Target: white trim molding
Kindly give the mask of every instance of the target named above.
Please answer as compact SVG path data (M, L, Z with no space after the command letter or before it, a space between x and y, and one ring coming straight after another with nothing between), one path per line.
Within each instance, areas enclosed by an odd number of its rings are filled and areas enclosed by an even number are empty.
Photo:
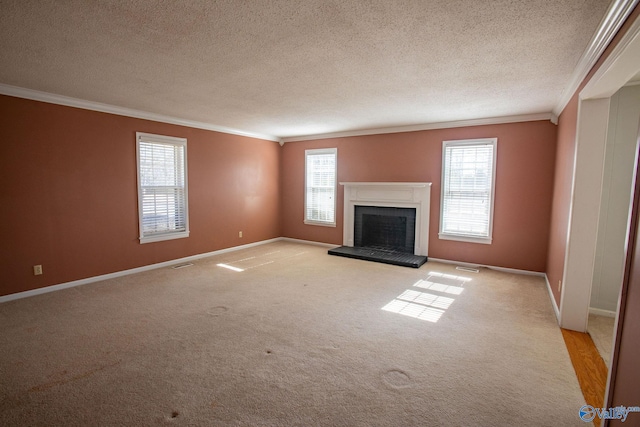
M248 137L282 143L281 139L276 136L243 131L207 123L184 119L158 114L86 100L45 92L13 86L0 83L0 95L4 95L54 104L107 113L117 115L153 121L194 128Z
M610 97L623 86L629 85L640 84L640 81L628 83L638 72L638 63L637 58L640 57L640 18L633 23L625 34L580 93L580 99L592 99L597 98Z
M556 117L560 115L584 79L599 59L637 4L639 0L613 0L590 42L578 62L569 82L565 88L556 107L554 108L553 113Z
M558 324L560 324L560 313L559 308L552 290L548 277L546 273L544 273L544 276L546 283L547 290L551 301Z
M557 125L557 117L550 113L535 114L508 116L455 121L391 127L358 130L330 133L300 136L282 137L281 145L287 142L295 142L313 140L345 137L410 132L428 130L478 126L524 122L537 121L550 121Z
M484 268L501 272L513 274L518 274L541 277L545 277L545 273L541 272L537 272L528 270L515 269L511 268L494 266L488 265L451 260L429 257L428 261L437 262L447 264L452 264L458 266L476 269Z
M340 246L341 245L321 242L312 241L300 239L284 237L283 237L279 240L295 243L305 244L310 245L323 247L330 248L335 248Z

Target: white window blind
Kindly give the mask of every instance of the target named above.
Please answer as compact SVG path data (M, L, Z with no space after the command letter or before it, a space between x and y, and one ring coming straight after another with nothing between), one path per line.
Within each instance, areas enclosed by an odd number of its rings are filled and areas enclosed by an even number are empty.
M186 164L186 139L147 134L137 133L139 216L140 239L142 243L185 237L189 236L188 219L187 185Z
M491 244L492 236L493 202L494 198L495 168L497 138L486 139L455 141L443 141L443 169L441 203L440 238Z
M336 191L337 148L327 149L305 150L305 218L304 222L308 224L314 224L335 226Z

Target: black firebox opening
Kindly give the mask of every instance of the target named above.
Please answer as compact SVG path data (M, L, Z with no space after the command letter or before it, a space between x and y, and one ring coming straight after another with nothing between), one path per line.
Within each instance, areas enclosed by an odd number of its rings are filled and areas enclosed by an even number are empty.
M354 219L354 247L362 247L394 252L414 254L415 245L416 208L381 207L375 206L355 206Z

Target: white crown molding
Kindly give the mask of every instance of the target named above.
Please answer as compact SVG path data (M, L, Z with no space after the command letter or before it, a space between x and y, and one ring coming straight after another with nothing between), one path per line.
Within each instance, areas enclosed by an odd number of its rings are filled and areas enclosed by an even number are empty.
M549 120L557 125L557 119L552 113L546 113L477 119L414 125L340 132L323 134L309 135L281 138L271 135L247 132L206 123L172 117L106 104L69 97L0 83L0 95L4 95L44 102L106 113L183 126L243 136L278 142L281 146L286 142L301 141L330 138L419 131L424 130L487 125L530 121Z
M427 130L488 125L503 124L520 122L548 120L557 125L557 118L551 113L534 114L509 116L467 120L433 123L414 125L380 128L349 131L321 134L288 137L282 138L282 143L322 139L382 134L420 131Z
M616 46L595 73L580 93L580 99L587 99L602 98L611 97L622 86L631 86L640 84L640 81L629 81L629 79L634 77L638 72L638 60L640 53L640 17L632 24Z
M280 138L270 135L248 132L201 122L189 120L168 116L122 107L74 98L56 94L13 86L0 83L0 94L21 98L66 106L112 114L141 119L218 132L266 140L278 142L281 142Z
M596 63L636 5L639 0L613 0L609 7L598 28L577 64L567 86L564 90L557 105L553 111L554 115L559 116L562 112L587 75Z

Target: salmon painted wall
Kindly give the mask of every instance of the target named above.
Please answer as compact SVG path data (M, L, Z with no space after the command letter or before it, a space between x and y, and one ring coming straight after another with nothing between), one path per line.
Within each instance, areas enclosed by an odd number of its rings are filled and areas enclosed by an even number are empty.
M0 175L3 185L0 191L0 264L0 296L218 250L280 236L279 199L280 146L274 142L72 108L0 95ZM135 131L187 138L190 238L143 244L138 242L138 226ZM34 277L32 267L37 264L43 264L44 275ZM244 238L237 238L242 229Z
M343 222L343 188L339 185L337 204L337 224L335 228L303 224L304 188L304 149L335 147L338 149L338 181L405 182L432 182L429 242L429 257L540 272L545 271L546 265L556 146L556 126L547 121L518 123L351 137L287 143L282 147L282 193L285 197L282 203L282 229L284 237L338 244L342 244ZM440 211L440 191L442 152L442 141L449 140L497 137L498 143L493 243L489 245L440 240L438 234Z
M555 177L553 195L553 200L547 261L547 276L557 304L559 307L561 293L558 287L558 283L563 277L566 247L569 229L569 219L576 149L576 135L579 103L578 96L580 92L597 71L633 23L640 18L640 7L636 6L634 10L618 32L603 54L589 72L559 116Z
M558 136L552 210L550 226L549 245L547 259L547 276L557 305L560 306L560 291L558 284L563 278L566 245L569 221L569 214L575 156L575 143L578 106L578 99L576 94L566 106L558 121Z

